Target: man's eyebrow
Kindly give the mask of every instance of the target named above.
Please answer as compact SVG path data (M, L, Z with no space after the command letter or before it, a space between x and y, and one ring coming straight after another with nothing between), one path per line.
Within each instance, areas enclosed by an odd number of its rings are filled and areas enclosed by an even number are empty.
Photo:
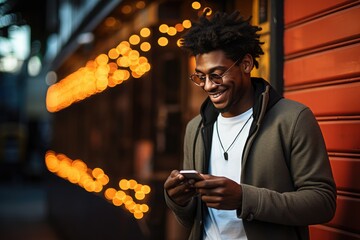
M228 68L225 66L216 66L214 67L209 69L208 73L212 73L217 70L225 70ZM197 68L195 68L195 72L196 72L205 73L201 71Z

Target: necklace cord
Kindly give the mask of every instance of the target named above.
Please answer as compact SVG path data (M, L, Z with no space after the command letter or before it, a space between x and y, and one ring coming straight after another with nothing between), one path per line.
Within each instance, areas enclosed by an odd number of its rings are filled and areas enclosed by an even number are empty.
M228 153L227 153L233 145L246 125L247 125L248 121L251 119L252 115L250 115L250 116L246 121L234 139L230 145L227 149L226 152L223 146L222 141L221 141L218 129L218 119L216 122L216 129L218 138L221 146L224 152L224 156L225 160L228 160Z

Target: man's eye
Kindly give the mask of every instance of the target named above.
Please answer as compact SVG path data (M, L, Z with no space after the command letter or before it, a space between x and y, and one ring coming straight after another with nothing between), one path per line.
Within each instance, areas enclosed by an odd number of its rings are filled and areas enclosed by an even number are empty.
M201 81L205 81L206 79L206 75L197 75L197 76Z
M210 74L209 77L211 79L218 80L222 78L219 74L217 74L213 73L215 74Z

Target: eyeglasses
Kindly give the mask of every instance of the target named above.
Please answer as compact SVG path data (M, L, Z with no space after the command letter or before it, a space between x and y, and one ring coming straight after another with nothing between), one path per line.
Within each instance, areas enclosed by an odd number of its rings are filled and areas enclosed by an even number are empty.
M223 82L223 78L225 75L240 59L238 59L222 74L221 75L214 73L206 74L194 73L191 75L190 75L189 79L194 82L194 84L200 87L201 87L205 86L206 78L207 75L209 79L214 85L218 86L222 84Z

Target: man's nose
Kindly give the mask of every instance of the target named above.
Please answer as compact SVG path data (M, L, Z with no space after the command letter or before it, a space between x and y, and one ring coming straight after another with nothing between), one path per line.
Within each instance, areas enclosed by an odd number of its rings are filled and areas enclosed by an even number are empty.
M206 79L204 83L203 89L206 91L208 91L216 87L217 85L211 80L209 75L206 75Z

